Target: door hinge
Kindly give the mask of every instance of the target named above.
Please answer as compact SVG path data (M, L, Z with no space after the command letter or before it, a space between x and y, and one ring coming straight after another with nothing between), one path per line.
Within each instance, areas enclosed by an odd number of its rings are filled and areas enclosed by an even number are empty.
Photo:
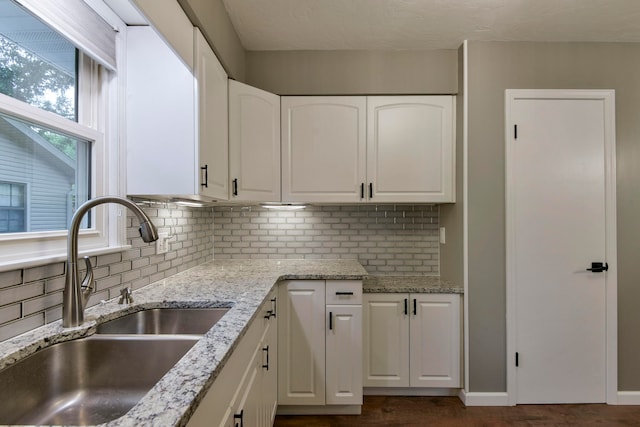
M518 124L514 125L514 139L517 139L518 135L518 125L516 125Z
M518 367L519 365L519 354L517 351L515 354L515 366Z

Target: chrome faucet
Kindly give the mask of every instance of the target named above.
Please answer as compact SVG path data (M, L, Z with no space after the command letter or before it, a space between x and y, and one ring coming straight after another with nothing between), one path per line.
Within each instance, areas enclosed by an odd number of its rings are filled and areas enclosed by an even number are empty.
M84 310L93 287L93 273L89 257L84 258L87 271L84 279L80 283L78 272L78 238L80 225L83 217L90 209L98 205L108 203L114 203L122 205L133 211L140 223L139 231L143 241L149 243L158 239L158 231L147 215L136 205L128 199L112 196L106 196L89 200L82 204L74 214L68 231L66 277L63 299L62 327L72 327L81 325L84 320Z

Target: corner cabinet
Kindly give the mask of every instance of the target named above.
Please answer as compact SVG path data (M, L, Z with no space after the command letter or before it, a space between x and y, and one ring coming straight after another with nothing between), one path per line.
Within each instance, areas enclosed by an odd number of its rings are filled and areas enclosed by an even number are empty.
M306 97L282 97L282 202L383 203L435 203L455 201L455 162L454 150L455 128L453 96L377 96L361 97L353 96L337 97L310 96Z
M360 413L362 402L362 301L362 281L316 280L293 280L281 282L279 289L278 374L278 414Z
M229 157L230 201L280 202L281 197L280 184L280 97L276 95L230 79L229 84Z
M461 388L461 316L460 312L461 294L437 294L375 293L364 295L364 315L363 328L364 344L363 383L365 387L413 387L436 388Z
M127 27L126 84L127 88L126 123L127 153L127 195L156 198L187 198L205 200L228 198L228 135L227 76L211 49L197 29L192 26L188 29L192 42L193 70L185 63L153 28L148 26Z
M259 310L259 315L250 325L247 331L188 422L187 427L234 427L243 425L258 427L270 427L274 423L277 405L277 332L276 293L275 288Z
M197 124L200 159L198 163L203 174L200 193L208 197L223 200L228 199L229 188L228 169L228 76L206 40L198 28L194 26L195 57L194 61L198 118Z

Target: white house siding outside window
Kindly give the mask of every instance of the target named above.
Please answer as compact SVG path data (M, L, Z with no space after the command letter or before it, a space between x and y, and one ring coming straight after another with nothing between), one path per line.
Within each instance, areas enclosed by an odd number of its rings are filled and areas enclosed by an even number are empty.
M12 268L26 260L46 262L64 257L66 233L71 217L79 205L90 198L107 194L119 194L120 184L108 177L118 177L118 157L117 134L113 130L113 123L117 123L117 89L115 48L117 33L112 24L108 24L82 0L0 0L0 270ZM122 225L107 220L106 208L93 210L84 220L80 248L98 250L119 246Z

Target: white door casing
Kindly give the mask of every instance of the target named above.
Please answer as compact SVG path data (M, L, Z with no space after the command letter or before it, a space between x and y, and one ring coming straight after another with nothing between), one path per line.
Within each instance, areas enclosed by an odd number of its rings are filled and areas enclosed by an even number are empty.
M617 388L616 265L614 92L601 90L506 90L507 317L507 385L510 403L560 403L615 402ZM608 262L609 269L605 274L585 271L592 262ZM515 367L515 352L519 355L519 367Z

